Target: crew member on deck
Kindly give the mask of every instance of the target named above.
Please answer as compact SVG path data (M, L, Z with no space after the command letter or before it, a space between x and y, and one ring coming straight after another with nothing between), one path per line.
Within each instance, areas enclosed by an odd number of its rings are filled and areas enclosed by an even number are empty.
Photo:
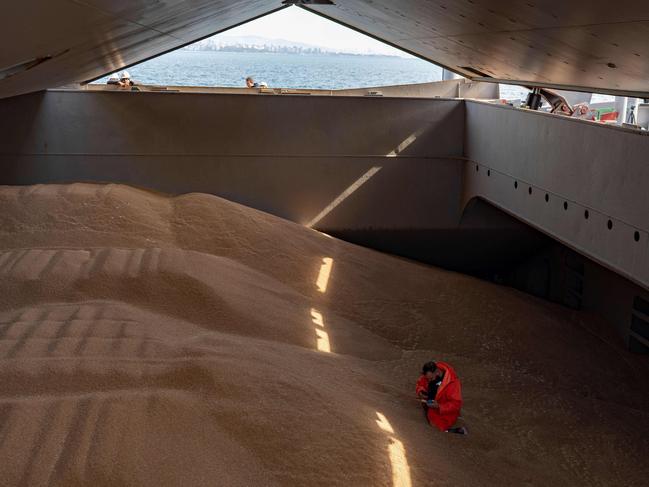
M451 366L446 363L429 361L422 366L422 374L416 383L416 391L417 397L422 403L428 422L436 427L441 431L466 435L468 433L466 427L453 427L460 414L462 404L461 385L459 378Z
M136 83L132 80L128 71L121 71L118 76L114 74L110 76L107 82L108 85L116 85L122 88L131 88L137 91L137 88L132 88Z
M119 86L123 88L129 88L136 84L133 80L132 80L128 71L124 71L120 73L119 78Z

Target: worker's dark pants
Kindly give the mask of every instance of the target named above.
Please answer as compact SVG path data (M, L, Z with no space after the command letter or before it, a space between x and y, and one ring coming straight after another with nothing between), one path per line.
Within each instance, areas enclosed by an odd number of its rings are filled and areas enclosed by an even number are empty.
M437 390L437 388L432 380L429 382L428 391L428 400L434 400L436 396Z

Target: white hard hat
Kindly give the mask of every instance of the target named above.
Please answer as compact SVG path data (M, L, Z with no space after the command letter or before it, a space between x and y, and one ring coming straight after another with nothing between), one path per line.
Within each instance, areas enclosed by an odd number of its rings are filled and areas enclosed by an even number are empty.
M120 75L120 79L130 79L130 73L129 75L128 71L122 71Z
M263 82L260 82L259 86L263 88L268 88L268 84L267 83L262 81Z

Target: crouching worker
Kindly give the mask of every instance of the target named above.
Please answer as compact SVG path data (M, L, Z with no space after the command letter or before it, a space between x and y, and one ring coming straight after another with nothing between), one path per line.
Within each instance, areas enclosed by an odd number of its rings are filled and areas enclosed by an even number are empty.
M422 403L428 422L436 427L441 431L466 435L468 433L466 427L453 427L460 414L462 404L461 385L459 378L451 366L443 362L435 362L431 361L424 364L422 368L422 374L416 385L416 393L418 398Z

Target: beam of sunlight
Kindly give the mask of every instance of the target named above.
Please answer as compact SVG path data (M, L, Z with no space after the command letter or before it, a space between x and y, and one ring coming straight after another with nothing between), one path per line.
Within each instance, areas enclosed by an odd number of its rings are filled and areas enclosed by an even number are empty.
M395 157L409 146L415 141L416 141L419 134L415 133L413 133L407 138L397 146L398 147L386 155L388 157Z
M321 313L312 308L311 310L312 322L319 326L324 327L324 323L323 318Z
M393 485L395 487L411 487L412 485L410 474L410 469L407 460L404 446L402 442L394 438L390 438L390 443L388 447L390 461L392 469Z
M393 150L385 155L388 157L396 157L418 139L424 132L430 128L430 124L427 124L418 130L414 132L404 140Z
M331 353L331 349L330 344L328 333L323 330L316 328L316 336L317 338L316 343L318 351L329 353Z
M316 344L317 350L322 352L331 353L331 348L328 333L322 329L324 326L324 320L322 314L315 309L311 308L311 315L313 323L317 325L315 329L316 335Z
M405 448L401 441L394 437L394 429L386 417L381 412L376 412L377 417L376 422L380 429L389 434L388 453L391 465L393 487L412 487L412 483Z
M353 193L357 190L379 171L383 168L379 166L375 166L370 169L345 190L326 207L314 218L305 226L310 228L314 226L319 222Z
M379 427L384 431L388 432L386 433L394 434L394 431L391 425L387 419L382 413L378 412L376 413L378 418L376 422Z
M316 283L318 290L322 293L326 292L330 276L331 270L333 263L333 259L329 257L323 258L318 277Z

